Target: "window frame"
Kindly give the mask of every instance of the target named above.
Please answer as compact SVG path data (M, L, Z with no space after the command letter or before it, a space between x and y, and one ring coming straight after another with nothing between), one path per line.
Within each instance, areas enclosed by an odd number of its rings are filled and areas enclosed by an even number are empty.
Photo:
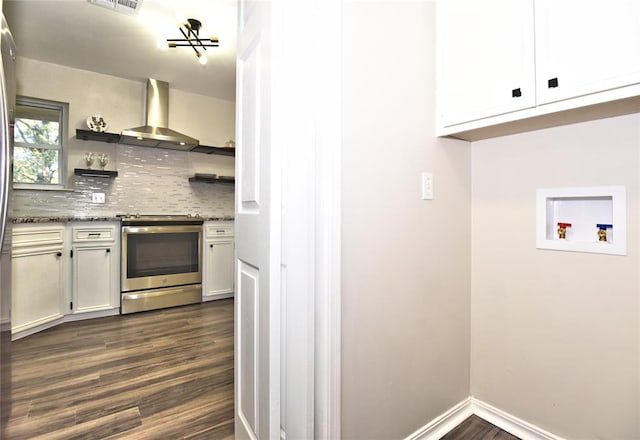
M39 98L30 97L18 95L16 98L16 106L21 105L21 106L58 111L60 116L59 121L59 145L54 148L50 148L45 144L36 144L17 142L12 138L14 153L15 156L15 147L52 150L58 150L58 179L59 183L36 183L16 182L14 173L13 182L13 189L20 189L43 190L65 190L67 181L67 167L66 169L67 157L68 126L69 110L69 105L68 103ZM19 119L16 113L15 120Z

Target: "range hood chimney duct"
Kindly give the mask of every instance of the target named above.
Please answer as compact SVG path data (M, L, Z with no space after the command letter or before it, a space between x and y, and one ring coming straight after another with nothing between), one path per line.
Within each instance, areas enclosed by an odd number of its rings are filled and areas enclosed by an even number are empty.
M190 137L168 128L169 100L169 83L153 79L148 79L147 84L146 115L146 125L124 130L121 133L120 143L141 146L161 148L184 151L189 151L199 145L199 140Z

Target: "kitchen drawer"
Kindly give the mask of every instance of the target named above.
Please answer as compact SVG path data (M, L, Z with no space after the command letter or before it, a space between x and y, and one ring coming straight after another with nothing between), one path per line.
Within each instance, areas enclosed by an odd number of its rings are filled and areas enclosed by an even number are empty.
M40 246L62 246L64 242L65 230L65 226L42 226L22 225L20 226L14 226L12 236L12 248L18 248Z
M206 225L205 230L205 237L209 239L210 238L223 237L231 237L234 235L233 224L231 223L227 223L223 224L210 224Z
M90 228L84 227L73 227L73 242L113 242L116 238L116 234L115 227L111 226L109 227L94 227Z

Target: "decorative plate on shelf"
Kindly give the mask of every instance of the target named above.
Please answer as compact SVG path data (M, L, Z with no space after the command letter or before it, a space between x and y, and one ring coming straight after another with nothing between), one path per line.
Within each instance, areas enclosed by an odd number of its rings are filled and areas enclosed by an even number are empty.
M101 115L90 115L86 120L87 125L90 130L96 132L105 132L108 127L107 123Z

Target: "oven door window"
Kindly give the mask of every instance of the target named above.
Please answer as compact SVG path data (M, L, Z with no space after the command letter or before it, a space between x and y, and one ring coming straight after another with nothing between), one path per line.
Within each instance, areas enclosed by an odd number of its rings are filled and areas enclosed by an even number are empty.
M134 278L199 272L199 232L183 232L181 233L151 233L129 234L127 238L127 278Z

